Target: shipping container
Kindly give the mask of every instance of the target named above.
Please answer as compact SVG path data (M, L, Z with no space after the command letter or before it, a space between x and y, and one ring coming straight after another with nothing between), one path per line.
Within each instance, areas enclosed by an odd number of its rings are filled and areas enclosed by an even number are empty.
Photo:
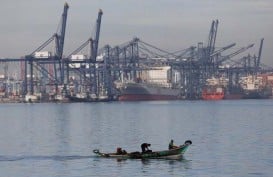
M72 68L80 68L81 66L81 64L79 63L73 63L69 64L69 67Z
M44 51L40 52L35 52L34 57L37 58L50 58L51 56L51 52L47 51Z
M0 79L5 79L5 75L4 74L0 74Z
M87 58L87 56L85 55L79 54L77 55L72 55L71 58L72 62L73 61L77 60L78 61L86 60Z

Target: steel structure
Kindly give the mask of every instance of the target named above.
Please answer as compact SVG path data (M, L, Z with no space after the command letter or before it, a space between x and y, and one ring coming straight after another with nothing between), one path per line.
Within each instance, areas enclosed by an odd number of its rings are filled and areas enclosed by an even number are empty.
M101 64L102 63L97 60L98 56L98 50L100 34L102 16L104 12L100 9L98 13L98 16L96 22L96 26L94 39L91 37L79 47L70 54L68 56L65 60L66 66L66 73L67 79L66 84L70 83L69 82L69 76L71 72L72 72L78 76L80 81L80 85L86 93L96 95L96 97L99 96L100 92L99 88L103 85L102 83L97 80L101 79L98 73L101 69ZM88 52L89 50L89 54L83 56L89 56L85 58L80 60L74 60L72 55L76 55L80 53L85 47L89 47ZM72 65L77 65L81 67L79 67L73 68L68 66L74 66Z
M134 81L138 80L142 71L153 69L159 66L170 66L170 81L172 81L174 87L180 88L183 98L188 99L199 99L201 91L207 79L213 76L225 76L229 79L228 90L230 91L234 88L238 87L239 77L250 74L258 74L264 72L273 72L273 68L265 66L261 62L263 43L264 39L261 39L260 45L257 57L249 54L238 59L234 59L235 57L251 48L255 44L251 44L231 52L227 52L237 44L233 43L222 47L216 47L216 43L219 21L213 19L209 32L208 40L206 45L202 42L179 51L171 52L159 48L138 38L133 39L120 45L114 46L106 45L99 50L99 43L102 17L103 13L101 9L99 10L96 22L95 36L89 39L65 58L63 56L63 52L65 41L65 34L68 10L69 6L65 3L62 15L60 32L54 34L45 42L30 54L23 59L0 59L1 63L14 62L25 63L21 66L24 76L24 94L34 94L34 86L38 81L34 76L35 71L39 72L42 76L40 85L54 85L56 94L59 90L61 85L67 93L69 90L70 78L71 74L76 75L79 84L84 88L84 92L95 95L96 97L105 96L112 98L116 95L114 83L117 81L133 80ZM52 42L55 42L55 50L52 55L41 57L35 55L40 52ZM77 55L87 46L89 52L88 57L77 60L73 60L73 55ZM174 75L179 75L177 82L174 78Z
M63 84L64 80L64 68L62 60L64 44L67 17L69 5L65 2L62 15L60 32L53 35L45 42L36 49L30 54L25 56L25 68L24 89L24 94L28 94L28 92L32 95L34 94L34 80L33 76L34 68L35 68L42 72L44 76L45 75L47 75L51 78L49 79L54 81L56 93L58 89L58 85L59 85ZM41 51L53 41L55 41L55 50L53 55L49 55L44 57L35 56L36 53ZM50 64L54 65L54 76L45 68L45 64ZM28 81L28 74L30 77L30 80ZM28 64L29 66L29 75L28 72ZM57 64L59 67L59 69L57 69ZM30 88L30 91L27 90Z

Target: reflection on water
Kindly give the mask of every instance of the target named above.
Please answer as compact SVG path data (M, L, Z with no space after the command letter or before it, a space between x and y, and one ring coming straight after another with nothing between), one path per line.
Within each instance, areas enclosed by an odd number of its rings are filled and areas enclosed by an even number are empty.
M239 100L233 101L207 102L203 101L145 102L136 102L122 103L124 102L80 104L10 104L0 105L0 109L4 114L0 114L0 161L1 175L18 177L33 176L45 177L50 176L135 176L261 176L265 177L272 175L273 155L273 131L272 126L273 100ZM175 139L175 145L183 144L188 138L194 142L181 160L168 160L156 159L138 160L132 159L122 160L103 158L99 158L92 153L93 149L99 149L106 152L114 152L118 146L124 148L127 152L140 151L140 144L144 142L152 143L151 149L154 151L167 149L170 139Z

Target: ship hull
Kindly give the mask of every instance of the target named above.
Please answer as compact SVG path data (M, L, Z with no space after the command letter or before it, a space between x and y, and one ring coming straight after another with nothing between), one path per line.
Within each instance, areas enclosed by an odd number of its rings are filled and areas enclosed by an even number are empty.
M209 93L211 94L205 93L207 94L202 94L202 99L205 100L222 100L224 97L224 93Z
M245 99L266 99L270 98L271 95L269 93L262 91L245 91L242 98Z
M177 100L178 98L177 96L163 95L151 95L145 94L147 95L139 94L132 94L128 95L120 95L118 99L120 101L141 101L158 100Z
M224 99L224 95L225 96L223 88L219 87L211 86L207 86L209 87L204 88L202 92L202 99L205 100L220 100Z
M231 87L229 91L225 92L225 94L224 99L231 100L233 100L242 99L243 95L243 90L239 87Z
M74 96L68 96L69 100L72 102L107 102L112 100L108 99L108 97L106 98L102 98L94 99L89 97L85 98L81 98Z
M165 87L154 86L146 84L132 83L128 83L126 84L125 84L119 89L120 93L118 97L118 100L121 101L141 101L160 100L176 100L181 99L180 94L180 90L178 89L169 88Z
M243 98L243 94L237 93L239 94L235 94L229 93L230 94L225 94L224 99L230 100L234 100L241 99Z

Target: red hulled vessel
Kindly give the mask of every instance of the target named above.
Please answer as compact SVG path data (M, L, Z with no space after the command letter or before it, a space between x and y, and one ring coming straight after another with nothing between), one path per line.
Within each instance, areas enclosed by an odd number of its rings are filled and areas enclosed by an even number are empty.
M225 87L227 84L227 79L223 77L219 77L219 78L212 77L212 78L206 80L206 84L202 90L202 95L201 95L203 100L220 100L224 99L225 95Z
M202 90L202 99L205 100L221 100L223 99L225 95L224 93L224 89L220 87L210 86L211 87L207 87Z

